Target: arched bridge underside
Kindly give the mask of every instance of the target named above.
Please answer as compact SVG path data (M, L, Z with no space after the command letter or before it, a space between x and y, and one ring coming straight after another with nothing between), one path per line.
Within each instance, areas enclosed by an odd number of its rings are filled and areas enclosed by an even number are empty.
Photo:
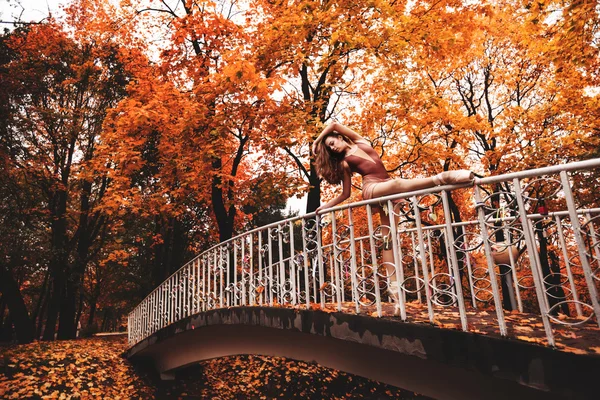
M597 373L600 369L600 358L592 355L573 354L521 341L448 329L440 329L430 325L406 323L396 318L375 318L365 315L274 307L255 306L217 309L193 315L176 322L150 335L129 349L128 357L134 361L153 363L164 379L172 379L176 370L199 361L226 356L246 354L275 356L318 363L322 365L421 393L439 399L524 399L597 398Z

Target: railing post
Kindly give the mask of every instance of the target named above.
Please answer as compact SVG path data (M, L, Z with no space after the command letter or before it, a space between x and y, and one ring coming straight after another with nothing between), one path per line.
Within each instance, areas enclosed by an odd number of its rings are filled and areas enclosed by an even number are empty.
M191 272L190 264L186 264L185 269L185 294L184 298L185 302L184 303L184 313L185 317L189 317L190 315L190 288Z
M474 193L477 206L477 215L484 247L488 274L492 288L492 292L494 301L494 305L498 321L500 332L502 336L507 336L507 330L497 281L497 278L494 266L495 264L491 255L491 249L488 237L487 225L485 223L485 217L483 208L480 206L482 204L482 200L479 187L475 185ZM525 221L523 226L527 226Z
M308 309L310 306L310 293L309 270L309 259L307 246L306 239L306 230L305 219L302 219L302 226L303 254L302 252L303 258L304 279L305 295L305 304Z
M527 211L524 204L520 182L518 178L513 179L514 188L519 209L519 213L523 229L524 237L526 242L526 246L531 266L531 270L533 275L536 293L540 310L541 317L548 341L551 346L555 346L554 336L548 318L547 302L543 279L540 275L535 240L531 232L527 215Z
M351 274L352 294L353 300L355 304L355 311L358 315L361 312L359 298L357 288L358 290L357 271L356 249L355 236L354 225L353 220L352 209L350 206L348 209L348 221L349 225L350 237L351 267Z
M196 283L195 287L196 305L196 313L197 313L201 312L202 308L202 294L203 294L201 290L201 269L202 265L201 260L202 256L200 256L196 258Z
M273 296L274 287L273 284L274 283L273 276L273 271L272 264L273 266L272 253L272 241L271 228L269 228L267 233L268 237L268 271L269 275L268 280L269 305L272 306L274 305Z
M284 305L285 301L285 284L286 278L284 262L283 257L284 259L283 252L283 227L280 225L278 225L278 252L279 258L278 267L279 265L278 272L278 283L279 281L278 293L279 303Z
M207 282L208 276L209 254L206 254L202 261L203 261L202 266L202 295L203 300L202 303L202 312L206 312L208 308L207 302L208 304L208 286Z
M262 305L264 304L264 294L267 289L263 277L264 272L263 269L263 260L264 252L263 254L262 235L262 231L258 231L258 265L259 283L263 289L259 291L259 304ZM257 289L258 291L258 286Z
M323 309L325 306L325 296L322 289L325 283L325 279L323 262L322 239L322 233L320 219L317 215L316 222L318 223L316 224L317 230L317 255L318 259L317 261L319 277L319 282L321 286L319 288L320 304Z
M434 323L434 313L432 305L430 288L429 287L429 274L428 276L426 253L424 242L423 234L423 230L418 203L416 196L411 197L414 212L416 228L417 228L417 236L419 244L420 262L423 275L424 285L429 318L430 322Z
M238 292L238 246L234 240L228 243L231 243L233 254L233 298L234 302L233 305L236 306L240 305L240 302L238 300L239 295Z
M441 193L445 219L445 224L447 248L450 256L449 260L450 264L449 268L452 273L456 288L455 290L459 309L459 313L461 321L461 326L463 331L468 331L468 325L462 289L462 281L458 265L458 261L454 244L455 240L452 223L452 216L449 204L447 191L443 190Z
M291 300L293 305L297 305L296 281L297 277L296 271L295 256L295 252L294 227L292 221L288 221L290 241L289 243L290 245L290 256L289 258L290 276Z
M339 264L341 264L338 259L339 253L338 247L337 224L335 212L332 215L332 253L333 259L331 262L331 268L332 272L331 277L332 282L335 281L335 284L332 283L332 295L336 294L335 295L335 300L337 304L337 310L340 311L342 310L342 306L341 293L344 290L341 284L340 273L341 273ZM332 302L334 299L332 297Z
M573 228L573 233L577 243L578 252L590 296L590 299L597 323L600 327L600 305L598 299L598 294L596 288L592 271L590 267L585 249L585 243L581 235L581 227L577 213L576 208L567 173L566 171L562 171L560 174L562 184L571 221Z
M517 304L517 309L521 312L523 312L523 309L521 296L518 283L518 277L516 269L516 264L517 260L511 251L508 252L511 269L511 275L515 292ZM509 237L509 231L506 226L504 229L504 237L507 238Z
M594 224L590 224L590 231L592 243L592 247L594 250L595 256L597 260L600 260L600 248L599 243L597 239L597 234L594 228ZM589 212L590 211L586 212L586 217L589 223L592 219L592 218ZM589 254L591 255L589 256L593 258L593 255Z
M393 202L389 199L387 206L389 211L390 229L389 233L391 237L393 255L395 275L396 285L396 295L398 299L398 304L400 312L400 317L405 322L407 318L404 292L401 287L401 284L403 280L403 273L401 265L400 248L398 241L398 234Z
M250 305L256 305L256 293L255 286L256 288L256 283L254 275L254 246L253 235L251 232L248 236L249 242L249 278L248 287L249 293L249 297Z
M420 303L422 303L422 299L421 290L418 289L418 282L420 278L419 269L419 265L420 263L417 257L417 250L416 252L417 241L415 237L415 231L411 232L412 256L413 262L413 266L415 273L415 283L417 291L417 298ZM427 285L423 277L423 283L425 289L426 290L425 286Z
M244 235L240 240L241 252L241 260L240 264L241 266L241 278L240 282L241 290L241 305L247 305L246 292L246 287L249 281L248 281L247 277L249 270L247 270L248 264L246 258L246 249L245 251L246 243Z
M382 317L382 312L381 295L379 285L378 267L377 256L376 248L374 238L374 228L372 212L372 208L370 204L366 206L367 208L368 225L369 233L369 240L371 252L371 259L373 275L375 295L377 315L378 317Z
M548 311L550 308L545 279L543 271L541 266L541 262L536 240L535 235L533 224L529 224L529 217L527 217L528 223L525 227L527 228L532 241L535 245L533 254L534 258L532 261L532 267L536 267L541 283L541 287L545 294L542 299L545 305L545 309Z

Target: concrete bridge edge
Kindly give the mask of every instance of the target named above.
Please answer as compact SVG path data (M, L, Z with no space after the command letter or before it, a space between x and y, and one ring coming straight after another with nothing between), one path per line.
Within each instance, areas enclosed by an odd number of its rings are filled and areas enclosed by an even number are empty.
M543 347L511 340L442 329L427 325L404 323L395 318L375 318L342 313L262 307L238 307L211 311L186 318L159 331L132 347L127 356L134 361L152 362L163 378L174 377L175 370L203 360L233 355L249 354L274 356L312 362L417 392L438 399L530 399L593 398L593 381L587 380L600 365L600 358L566 354Z

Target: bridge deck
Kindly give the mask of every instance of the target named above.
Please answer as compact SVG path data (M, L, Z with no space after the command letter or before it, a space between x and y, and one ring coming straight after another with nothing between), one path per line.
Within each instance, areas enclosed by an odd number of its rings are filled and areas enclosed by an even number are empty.
M567 326L554 323L553 327L556 343L555 348L561 351L570 352L577 354L588 354L600 356L600 327L593 321L588 321L578 325ZM545 346L549 346L543 327L541 317L535 314L515 312L505 314L508 330L507 338L539 344ZM497 320L493 311L475 310L467 310L469 332L484 335L500 337ZM461 325L459 312L444 307L434 306L434 317L433 325L446 329L461 330ZM407 322L429 324L427 305L416 302L406 303L407 309ZM382 303L382 310L383 318L392 318L399 321L400 317L394 316L394 308L392 303ZM347 302L342 304L342 313L354 313L354 303ZM363 306L364 314L376 316L376 306L367 307ZM326 312L338 312L335 304L327 304L322 310Z

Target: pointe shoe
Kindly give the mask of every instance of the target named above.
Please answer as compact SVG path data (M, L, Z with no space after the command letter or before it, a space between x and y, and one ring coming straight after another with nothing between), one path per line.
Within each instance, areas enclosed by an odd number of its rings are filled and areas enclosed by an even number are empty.
M455 170L451 171L445 171L436 175L432 177L435 185L467 183L474 182L475 177L472 171L466 170Z
M388 294L392 299L394 303L394 316L400 316L400 306L398 296L398 283L394 281L388 285L388 289L387 290Z

